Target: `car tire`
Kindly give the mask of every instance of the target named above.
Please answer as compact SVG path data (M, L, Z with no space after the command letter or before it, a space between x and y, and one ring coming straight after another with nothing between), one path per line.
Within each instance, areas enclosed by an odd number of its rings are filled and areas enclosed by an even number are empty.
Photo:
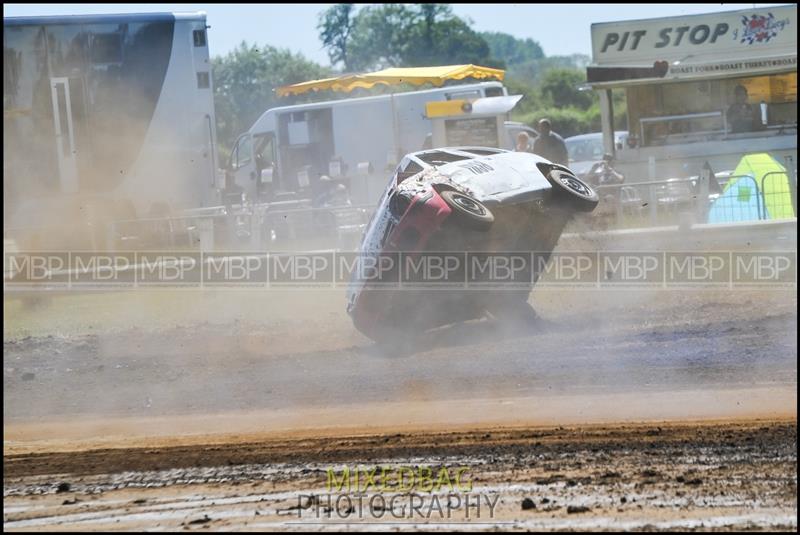
M546 175L553 188L555 195L577 211L586 212L592 212L599 203L599 197L596 191L588 184L575 176L576 175L562 167L552 167Z
M451 209L455 218L466 227L475 230L482 231L486 231L490 229L494 221L494 217L490 210L479 201L458 191L452 190L445 190L440 192L440 195Z

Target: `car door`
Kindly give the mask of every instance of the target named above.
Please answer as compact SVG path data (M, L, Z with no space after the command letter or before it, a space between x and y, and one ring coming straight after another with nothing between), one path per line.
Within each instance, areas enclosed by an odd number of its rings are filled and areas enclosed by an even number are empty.
M235 183L242 188L247 193L249 197L255 197L257 183L256 182L257 175L253 150L252 136L247 132L238 138L231 154L231 171L233 174Z

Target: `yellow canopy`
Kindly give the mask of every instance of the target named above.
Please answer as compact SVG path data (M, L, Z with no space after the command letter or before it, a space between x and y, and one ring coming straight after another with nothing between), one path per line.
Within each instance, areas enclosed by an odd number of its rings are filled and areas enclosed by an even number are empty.
M357 88L371 88L378 84L389 85L408 83L415 85L431 83L437 86L442 86L446 80L459 80L469 77L480 79L493 78L503 81L504 75L504 70L478 66L469 64L465 65L407 68L391 68L371 73L345 75L338 77L304 82L277 88L276 92L279 97L301 94L310 91L329 90L347 92Z

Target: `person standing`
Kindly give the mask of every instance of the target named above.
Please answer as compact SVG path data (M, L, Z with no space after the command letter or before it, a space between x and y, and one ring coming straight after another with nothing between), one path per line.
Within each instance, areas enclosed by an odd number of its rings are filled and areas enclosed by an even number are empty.
M530 137L526 132L522 131L517 134L516 141L516 152L531 152L530 147Z
M758 117L754 107L748 103L748 93L746 88L741 85L737 85L734 92L735 96L735 102L728 107L726 114L727 122L731 133L738 133L749 132L757 130L759 125Z
M587 174L591 183L596 186L613 185L618 185L623 184L625 180L623 175L612 168L613 155L609 154L605 154L600 162L595 163Z
M568 155L566 145L562 137L554 132L552 132L551 124L548 118L544 118L539 121L537 130L539 134L534 143L533 150L534 153L547 159L554 163L567 166L568 162Z

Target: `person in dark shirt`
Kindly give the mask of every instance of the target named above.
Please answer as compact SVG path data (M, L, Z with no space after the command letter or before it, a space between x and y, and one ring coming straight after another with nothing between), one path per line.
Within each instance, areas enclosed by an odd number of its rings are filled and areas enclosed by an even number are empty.
M757 129L758 121L754 107L747 102L748 98L747 89L741 85L737 85L735 89L735 102L729 106L726 115L728 126L731 133L751 132Z
M568 163L568 155L566 145L562 137L551 131L551 124L548 119L544 118L539 121L537 130L539 134L534 143L533 150L534 153L547 159L554 163L560 164L566 166Z

